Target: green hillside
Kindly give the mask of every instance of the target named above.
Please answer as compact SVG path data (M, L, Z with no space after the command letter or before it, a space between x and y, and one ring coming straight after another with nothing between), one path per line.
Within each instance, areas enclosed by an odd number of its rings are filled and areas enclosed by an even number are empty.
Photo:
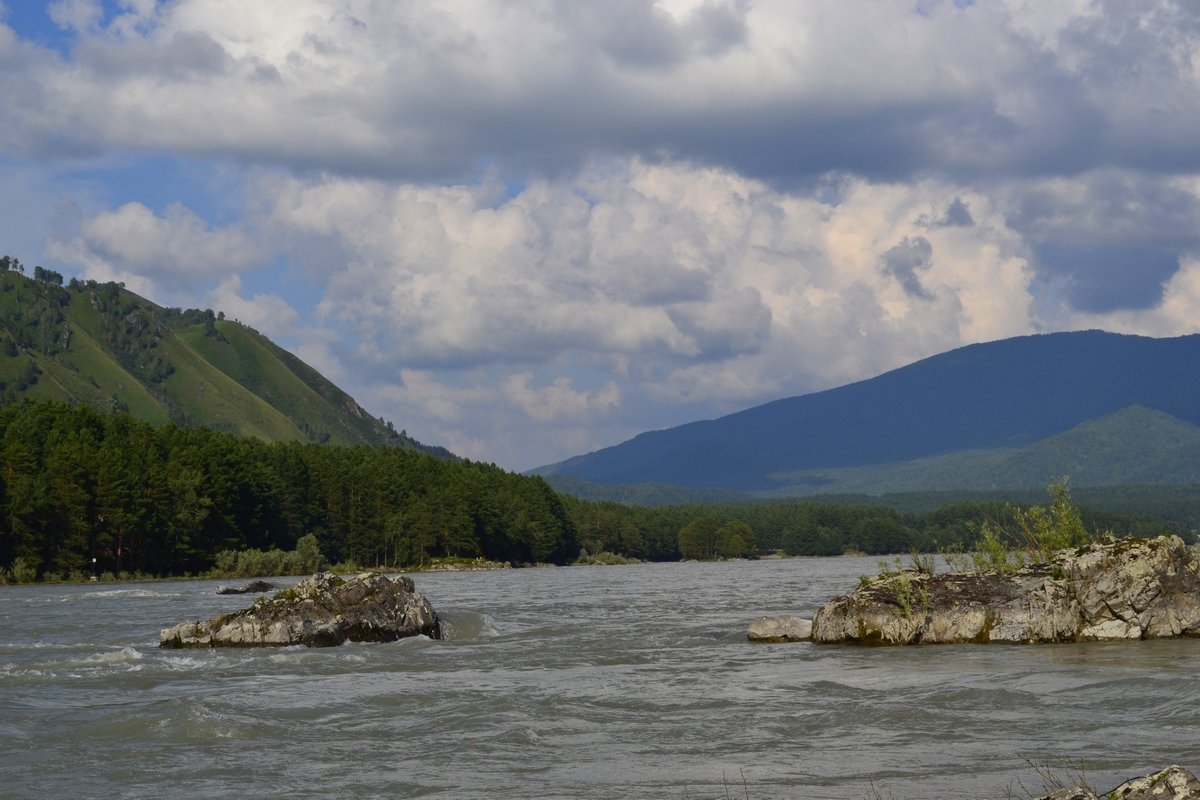
M303 441L392 446L450 457L444 449L425 446L364 411L352 398L307 365L254 330L221 317L210 310L163 308L113 283L71 281L64 286L61 274L38 267L30 278L13 268L17 263L3 256L0 260L0 402L11 403L24 399L62 401L107 410L121 410L157 426L168 422L258 437L270 441Z
M835 493L876 494L938 490L979 490L1039 488L1058 476L1069 475L1074 485L1087 487L1194 483L1200 481L1200 428L1161 412L1139 406L1131 406L1024 447L966 451L893 464L829 470L813 470L775 476L782 486L763 496L796 496Z
M380 436L381 421L372 417L349 396L309 366L253 330L233 322L223 320L213 323L219 336L206 335L203 325L181 329L177 336L206 362L224 373L303 431L307 437L321 441L370 441Z
M1185 487L1200 484L1200 428L1164 413L1134 405L1023 447L960 451L935 457L864 467L812 470L774 475L778 485L774 490L746 493L658 484L600 484L565 475L549 475L546 479L556 490L583 499L653 507L686 503L743 503L758 499L810 498L839 503L881 503L906 511L929 511L941 505L973 499L1035 503L1049 482L1066 475L1090 508L1118 511L1128 507L1143 513L1165 513L1176 504L1176 493L1163 493L1155 487ZM1186 513L1168 513L1171 519L1195 519L1191 505Z

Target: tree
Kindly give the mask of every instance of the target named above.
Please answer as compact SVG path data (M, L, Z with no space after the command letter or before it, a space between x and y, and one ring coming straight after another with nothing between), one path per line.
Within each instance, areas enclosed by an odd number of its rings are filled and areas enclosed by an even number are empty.
M324 559L320 551L318 542L316 537L310 533L302 537L297 541L295 551L299 567L303 573L309 574L318 572L324 564Z
M757 551L754 532L748 524L738 520L734 520L723 526L717 533L717 555L724 557L744 558L755 555Z
M717 554L718 526L716 522L708 517L697 517L678 531L678 546L680 554L684 559L705 560L713 560Z

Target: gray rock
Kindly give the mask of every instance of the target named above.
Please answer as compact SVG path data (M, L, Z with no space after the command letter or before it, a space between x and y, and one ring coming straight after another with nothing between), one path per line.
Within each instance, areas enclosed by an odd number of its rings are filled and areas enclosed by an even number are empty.
M216 593L220 595L242 594L255 593L264 593L272 590L275 588L274 584L261 580L255 580L247 583L240 587L229 587L222 585L218 586Z
M1029 567L1010 575L994 573L950 573L934 576L907 572L873 579L848 596L834 597L814 615L812 640L819 643L850 642L881 645L930 643L1031 643L1200 636L1200 558L1175 535L1150 539L1109 540L1058 552L1050 562Z
M1171 766L1161 771L1127 781L1109 792L1099 795L1093 790L1087 787L1073 787L1061 789L1036 800L1200 800L1200 782L1194 774L1179 766Z
M330 573L319 573L269 598L262 598L249 608L209 620L186 623L163 629L160 634L160 647L169 648L230 646L235 647L305 645L310 647L339 645L347 641L384 642L415 635L440 638L440 621L428 601L417 592L410 578L369 574L343 579Z
M753 621L749 627L748 639L752 641L765 642L781 642L802 641L811 639L812 621L792 616L767 617L763 616Z

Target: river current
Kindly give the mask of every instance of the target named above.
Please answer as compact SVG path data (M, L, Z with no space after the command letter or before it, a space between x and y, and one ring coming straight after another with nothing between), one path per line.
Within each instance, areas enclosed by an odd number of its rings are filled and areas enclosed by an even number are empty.
M941 798L1026 797L1043 786L1030 761L1072 778L1079 767L1098 790L1173 763L1200 769L1200 640L1032 646L953 646L873 649L807 644L753 645L744 638L750 621L761 614L810 614L832 595L852 591L859 575L877 571L876 559L847 557L415 574L413 579L445 621L449 639L307 648L167 652L157 647L160 627L245 607L253 598L215 595L216 581L0 587L0 798L416 797L461 800L501 798Z

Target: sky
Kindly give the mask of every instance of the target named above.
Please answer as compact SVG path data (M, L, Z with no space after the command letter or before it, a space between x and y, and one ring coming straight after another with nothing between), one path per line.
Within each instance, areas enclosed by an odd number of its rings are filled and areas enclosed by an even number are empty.
M296 353L398 429L469 458L521 471L623 441L633 435L859 380L965 344L1039 332L1096 328L1158 337L1200 331L1200 5L1192 0L607 0L0 0L0 252L77 277L117 281L159 304L222 310Z

